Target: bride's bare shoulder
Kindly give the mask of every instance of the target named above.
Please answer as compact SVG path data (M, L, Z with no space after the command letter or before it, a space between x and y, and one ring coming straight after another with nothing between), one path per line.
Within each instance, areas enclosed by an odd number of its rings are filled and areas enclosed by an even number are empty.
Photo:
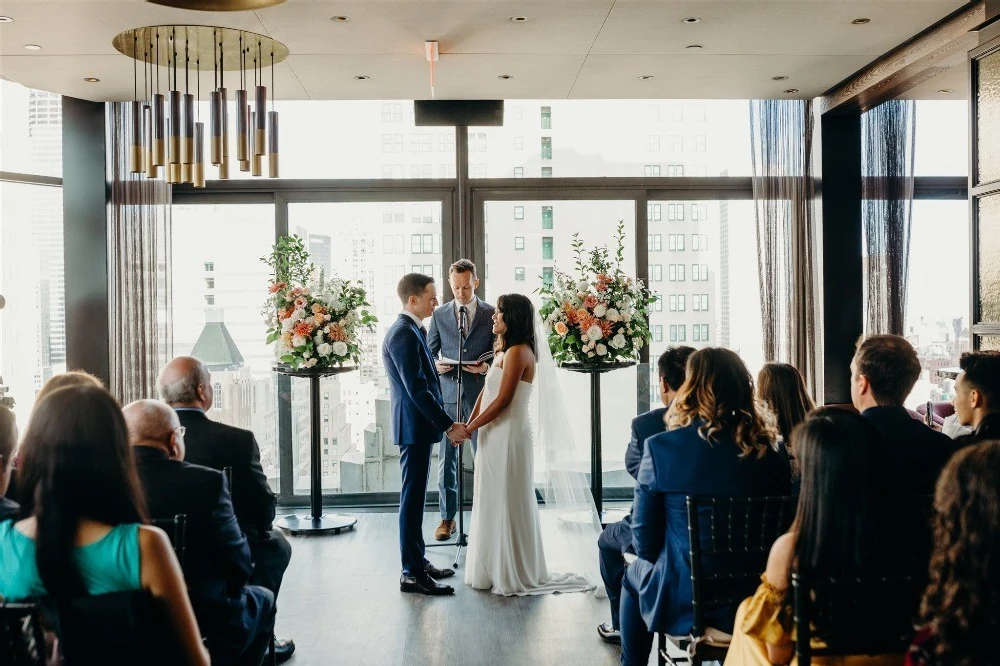
M522 343L511 346L506 352L506 357L511 358L523 363L533 363L535 360L535 355L529 344Z

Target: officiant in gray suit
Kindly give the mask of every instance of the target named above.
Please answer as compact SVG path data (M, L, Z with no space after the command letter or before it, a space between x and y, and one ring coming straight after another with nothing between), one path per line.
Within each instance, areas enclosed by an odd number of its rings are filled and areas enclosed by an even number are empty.
M445 409L450 417L459 420L457 412L458 374L462 373L462 400L461 421L467 420L483 387L492 357L487 360L458 368L455 364L459 359L460 325L466 326L466 343L461 353L463 362L474 361L493 352L492 318L495 308L481 300L474 294L479 282L475 264L467 259L461 259L449 267L449 283L455 299L436 308L432 316L428 334L428 345L437 359L436 365L440 379ZM448 540L456 529L455 517L458 509L458 450L445 435L439 446L439 500L442 521L435 532L435 538L440 541ZM476 437L474 433L472 443L475 452Z

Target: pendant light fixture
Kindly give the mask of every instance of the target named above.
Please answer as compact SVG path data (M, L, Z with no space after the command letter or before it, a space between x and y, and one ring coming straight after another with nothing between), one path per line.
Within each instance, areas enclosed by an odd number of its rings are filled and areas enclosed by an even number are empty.
M188 43L185 39L185 92L183 98L183 112L181 153L183 181L191 184L192 180L194 157L194 97L190 92L189 84L190 72L190 57Z
M143 136L142 123L142 103L138 98L137 77L137 60L133 60L133 68L134 90L133 100L130 105L130 131L129 156L130 172L135 173L144 173L142 141ZM133 49L137 51L138 39L136 35L133 39Z
M254 140L255 156L263 156L266 152L267 143L266 134L267 108L266 110L267 94L267 89L263 84L262 75L263 63L261 60L261 44L258 40L257 47L257 62L260 68L261 77L258 81L256 88L255 120L254 127L255 136Z
M153 153L154 165L158 167L165 165L165 145L166 125L165 102L164 96L160 92L160 63L159 59L160 37L159 30L157 30L155 36L156 82L156 92L153 96Z
M155 178L157 174L157 167L153 158L153 141L152 102L152 83L149 70L147 44L144 39L143 51L144 55L144 92L145 102L143 106L143 120L144 138L143 142L145 174L147 178Z
M169 95L169 113L168 158L169 164L181 164L181 125L182 115L181 108L182 104L180 92L177 88L177 65L176 36L175 31L170 35L171 49L168 70L168 80L171 66L173 73L173 81Z
M219 46L220 60L220 84L219 91L220 95L221 117L222 153L219 168L219 179L229 179L229 130L227 89L225 88L224 77L225 68L224 57L224 34L220 34Z
M236 110L237 118L236 122L237 136L236 152L238 160L241 164L241 171L245 171L243 164L248 158L249 143L248 136L248 104L245 73L245 62L246 50L243 43L242 33L239 38L240 54L240 88L236 93Z
M268 141L268 174L269 178L279 178L279 160L278 123L278 113L275 106L274 61L274 54L272 49L271 56L271 75L272 79L271 94L271 99L272 109L268 114L268 124L269 128Z
M200 120L201 99L200 94L200 57L196 62L196 89L197 119L194 125L194 144L193 185L197 188L205 188L204 138L204 124Z

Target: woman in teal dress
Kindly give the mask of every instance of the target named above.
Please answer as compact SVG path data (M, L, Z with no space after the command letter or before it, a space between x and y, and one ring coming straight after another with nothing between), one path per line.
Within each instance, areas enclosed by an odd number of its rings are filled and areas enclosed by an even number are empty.
M198 665L210 663L186 591L183 576L166 534L145 524L145 510L125 423L119 405L104 388L75 386L54 391L37 404L23 441L19 476L25 520L0 522L0 599L15 602L47 595L60 596L96 595L120 591L146 590L161 604L188 664Z

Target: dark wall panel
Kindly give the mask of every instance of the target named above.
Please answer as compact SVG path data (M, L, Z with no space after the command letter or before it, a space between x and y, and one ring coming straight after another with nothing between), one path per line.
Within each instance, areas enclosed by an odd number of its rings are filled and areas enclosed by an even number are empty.
M67 366L71 369L82 369L94 374L107 384L110 380L107 239L107 197L105 153L105 105L63 96L63 185Z

